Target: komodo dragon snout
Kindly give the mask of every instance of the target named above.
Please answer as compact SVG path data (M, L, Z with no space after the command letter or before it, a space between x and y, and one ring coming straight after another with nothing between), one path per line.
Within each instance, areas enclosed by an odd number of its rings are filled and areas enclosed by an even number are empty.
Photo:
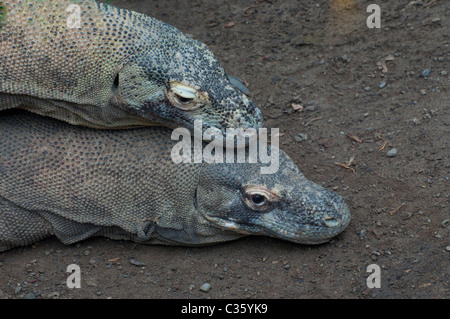
M194 131L194 120L202 120L203 128L216 127L226 133L226 128L258 128L262 126L261 112L247 95L248 91L241 81L228 75L210 49L204 44L187 36L171 25L139 13L88 0L71 1L67 0L37 1L4 0L0 30L0 111L9 108L20 108L75 124L96 128L124 128L140 126L157 125L172 127L186 127Z
M204 168L200 177L197 192L197 208L210 222L224 229L244 234L263 235L304 244L317 244L326 242L340 233L347 227L350 221L350 213L346 204L341 196L310 181L305 177L286 154L280 150L280 169L274 174L260 174L259 170L260 166L252 164L213 164Z

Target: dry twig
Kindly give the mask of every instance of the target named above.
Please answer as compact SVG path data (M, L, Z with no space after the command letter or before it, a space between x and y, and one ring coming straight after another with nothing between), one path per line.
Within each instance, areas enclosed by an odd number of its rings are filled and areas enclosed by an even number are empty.
M314 118L308 121L304 126L308 126L310 124L314 121L319 120L323 118L324 117L321 116Z
M339 163L335 162L335 164L342 167L350 170L354 173L356 173L356 171L352 168L350 167L354 159L354 156L352 156L347 163Z
M406 203L403 203L397 207L389 213L391 216L395 213L401 208L406 205L404 204Z
M383 140L384 143L377 149L380 151L381 151L386 147L387 143L387 141L382 137L380 133L378 133L377 137L382 140Z

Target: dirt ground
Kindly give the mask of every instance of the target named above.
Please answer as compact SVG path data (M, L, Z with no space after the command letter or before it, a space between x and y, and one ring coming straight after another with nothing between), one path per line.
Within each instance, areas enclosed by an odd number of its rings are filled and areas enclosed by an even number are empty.
M329 243L316 246L306 246L264 237L250 237L219 245L196 248L139 245L129 242L95 238L67 247L55 239L49 239L32 246L0 253L0 297L7 298L351 298L449 298L450 266L449 214L450 84L449 2L442 0L407 1L247 0L205 1L200 0L130 1L108 1L120 7L133 9L163 20L209 45L229 73L245 80L254 100L262 109L266 127L278 127L282 135L279 143L309 179L337 192L346 199L352 214L352 220L347 230ZM81 267L81 289L68 289L66 267L74 263ZM368 28L366 7L377 2L381 8L381 28ZM369 288L367 267L372 264L379 265L381 288ZM206 292L199 290L205 282L212 287Z

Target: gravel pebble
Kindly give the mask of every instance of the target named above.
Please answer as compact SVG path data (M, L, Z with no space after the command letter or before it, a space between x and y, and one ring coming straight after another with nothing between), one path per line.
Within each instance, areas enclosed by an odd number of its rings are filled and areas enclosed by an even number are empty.
M144 263L133 258L130 258L129 260L131 264L136 265L134 266L138 266L140 267L145 266L145 263Z
M204 283L199 289L201 290L199 291L207 292L211 289L211 285L208 283Z
M397 150L398 149L394 148L390 150L386 153L387 158L388 157L395 157L397 154Z
M56 291L53 292L48 294L47 297L48 298L54 299L58 299L60 297L60 293Z
M421 74L422 77L427 77L429 76L431 72L430 69L425 69Z
M379 86L380 89L384 88L386 86L386 82L384 81L380 83Z
M303 133L298 133L298 134L294 136L294 140L297 142L302 142L307 140L307 134Z
M360 239L362 239L366 238L366 233L368 232L364 229L362 229L359 234Z

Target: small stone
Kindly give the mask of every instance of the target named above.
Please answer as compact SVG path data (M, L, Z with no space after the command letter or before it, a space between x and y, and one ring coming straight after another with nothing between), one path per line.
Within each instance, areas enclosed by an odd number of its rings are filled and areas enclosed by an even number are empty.
M286 264L286 266L285 264L283 268L286 270L290 269L291 265L290 267L290 264Z
M307 134L303 133L297 133L299 134L294 136L294 140L297 142L302 142L306 140L307 140Z
M422 77L427 77L429 76L431 72L430 69L425 69L421 74Z
M204 283L199 289L201 290L199 291L207 292L211 289L211 285L208 283Z
M56 291L53 292L47 295L47 298L56 299L58 299L60 297L60 293Z
M446 246L446 251L449 251L450 253L450 246Z
M395 157L397 154L397 150L398 149L394 148L390 150L386 153L387 158L388 157Z
M371 89L371 87L369 86L367 86L363 89L366 91L370 91Z
M414 117L414 118L411 119L406 122L411 123L415 125L421 125L421 121L418 119Z
M386 82L384 81L380 83L379 86L380 89L384 88L386 86Z
M133 258L130 258L129 260L131 264L132 264L136 266L141 267L145 266L145 263L144 263Z
M359 234L360 239L362 239L366 237L366 235L367 231L364 229L362 229Z

